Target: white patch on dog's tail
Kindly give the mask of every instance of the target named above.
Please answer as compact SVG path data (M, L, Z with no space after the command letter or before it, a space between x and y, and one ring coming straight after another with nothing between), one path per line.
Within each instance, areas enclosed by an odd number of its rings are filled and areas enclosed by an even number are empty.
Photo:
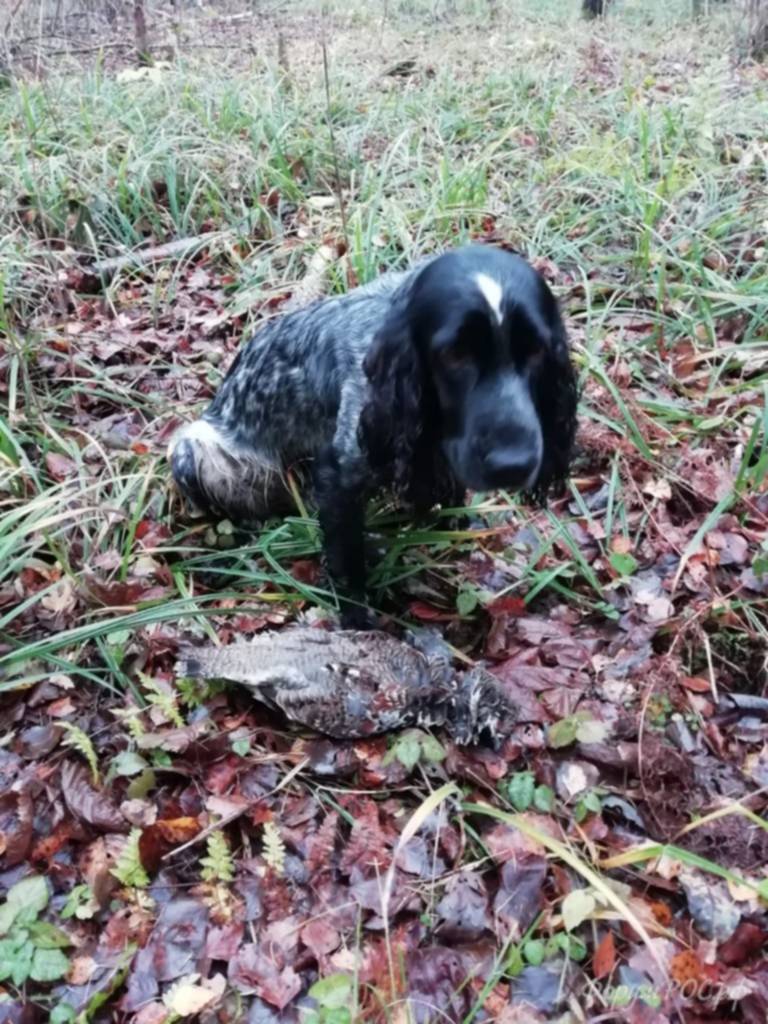
M177 486L194 507L201 511L216 511L240 521L248 521L265 518L279 510L279 495L285 489L278 468L267 458L256 450L238 443L228 432L207 419L200 419L181 428L170 441L168 456Z

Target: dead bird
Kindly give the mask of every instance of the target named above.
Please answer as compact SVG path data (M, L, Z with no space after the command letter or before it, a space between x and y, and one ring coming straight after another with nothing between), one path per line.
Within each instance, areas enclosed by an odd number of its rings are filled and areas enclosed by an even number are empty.
M337 739L362 738L407 726L444 727L458 744L466 744L484 741L497 745L509 732L516 718L515 710L492 675L480 667L461 673L452 670L447 645L424 635L414 638L415 647L380 631L334 631L300 627L259 634L251 641L220 647L189 647L181 650L175 671L178 677L221 679L246 685L265 704L282 711L288 719Z

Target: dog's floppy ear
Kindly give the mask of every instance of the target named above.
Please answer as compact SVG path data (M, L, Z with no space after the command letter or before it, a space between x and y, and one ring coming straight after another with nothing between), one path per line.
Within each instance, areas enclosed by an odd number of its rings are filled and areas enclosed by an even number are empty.
M435 435L439 420L436 399L414 337L407 304L403 302L394 305L368 351L363 366L369 385L369 398L361 413L359 429L359 441L373 469L394 486L395 493L402 499L416 505L429 504L436 471L435 457L439 447Z
M547 355L537 371L534 387L536 405L539 413L543 434L543 463L536 489L538 495L542 500L551 486L561 484L567 478L571 461L577 425L578 383L574 367L571 360L566 332L557 301L542 278L542 296L545 313L552 333L551 342Z

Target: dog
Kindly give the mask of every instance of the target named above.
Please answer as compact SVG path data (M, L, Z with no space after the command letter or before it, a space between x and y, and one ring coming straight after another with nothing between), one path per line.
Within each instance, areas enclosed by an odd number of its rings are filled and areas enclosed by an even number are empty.
M575 433L578 395L577 381L558 304L545 281L520 254L488 245L472 244L431 257L406 271L385 274L371 283L270 320L240 349L217 394L201 418L179 430L168 451L175 482L192 505L252 525L292 508L285 470L309 463L329 574L345 598L344 625L366 627L364 521L366 501L376 490L389 490L402 505L420 514L437 505L460 507L468 490L521 490L537 501L567 476Z

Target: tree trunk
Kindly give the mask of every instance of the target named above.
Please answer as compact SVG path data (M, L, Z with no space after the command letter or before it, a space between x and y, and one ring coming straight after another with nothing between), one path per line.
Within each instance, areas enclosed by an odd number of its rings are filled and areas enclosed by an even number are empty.
M138 62L142 65L147 65L151 64L151 57L149 48L146 21L144 7L144 0L133 0L133 12L135 35L135 39Z
M745 33L744 31L746 56L755 60L762 60L768 53L768 0L745 0L744 5Z

